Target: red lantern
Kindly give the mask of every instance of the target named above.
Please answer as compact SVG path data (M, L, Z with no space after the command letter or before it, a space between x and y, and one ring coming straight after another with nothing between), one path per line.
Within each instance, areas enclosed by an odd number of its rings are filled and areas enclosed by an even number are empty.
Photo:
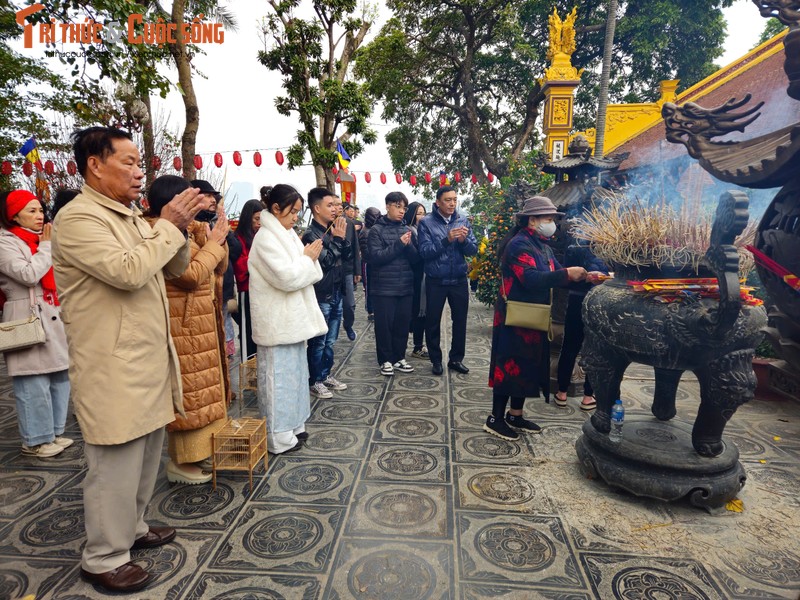
M180 157L175 157L173 160L173 166L176 171L181 171L182 167L182 161Z
M339 171L339 170L336 165L334 165L331 170L334 175L338 175Z
M44 168L47 175L53 175L55 171L55 167L53 162L51 160L47 160L44 164Z
M461 173L458 171L456 171L454 175L454 179L456 183L460 183L462 178Z
M339 184L341 183L341 179L339 175L337 175L335 182L335 183Z
M443 186L447 184L447 177L445 173L441 173L439 177L440 182L440 186Z
M409 182L412 186L416 186L417 184L417 179L416 175L412 175L409 179Z
M235 165L237 166L241 166L242 162L242 156L240 152L238 151L234 151L233 156L233 160Z
M395 175L396 183L398 184L402 183L402 177L400 173L396 173Z
M367 183L371 183L371 174L368 172L366 172L364 176L366 184Z
M217 168L221 168L223 164L223 158L221 154L219 153L215 153L214 158L214 163Z
M2 175L7 176L11 174L13 170L13 167L10 161L3 161L2 164L2 170L0 171Z
M284 157L283 153L279 150L275 152L275 157L276 163L281 167L284 163Z
M473 184L477 184L478 182L477 176L473 173L471 176L471 181Z
M162 163L160 157L157 156L153 156L152 161L152 167L154 171L158 171L161 169ZM69 163L68 165L68 171L69 169Z
M428 184L430 184L432 179L430 172L426 172L424 175L425 182Z
M203 162L201 156L199 155L195 155L193 162L196 169L200 170L203 166Z
M489 171L487 174L488 181L490 182L490 183L494 181L494 177L493 173Z
M31 176L33 171L33 164L27 161L23 163L23 167L22 168L24 175L29 176Z
M77 171L77 167L75 162L71 160L67 162L67 171L70 176L72 176L76 175ZM160 158L159 160L159 168L160 166Z
M262 157L260 153L261 152L256 151L253 156L253 160L256 167L260 167L262 163Z
M380 180L382 184L386 184L387 180L386 174L382 173L380 175Z

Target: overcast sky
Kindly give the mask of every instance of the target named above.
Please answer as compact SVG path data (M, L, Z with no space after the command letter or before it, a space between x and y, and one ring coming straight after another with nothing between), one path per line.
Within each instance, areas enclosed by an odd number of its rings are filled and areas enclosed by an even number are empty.
M217 177L227 168L229 210L258 194L260 185L283 183L293 184L304 195L315 183L312 167L304 167L291 171L276 164L274 154L277 149L285 150L293 142L298 125L295 116L285 117L278 115L274 107L274 98L282 93L280 77L257 62L257 52L263 48L259 32L259 22L268 10L265 2L254 0L228 2L239 23L238 32L226 32L224 44L205 45L206 55L197 56L193 62L203 77L195 76L194 81L200 109L200 127L196 145L197 153L203 155L206 168L216 172ZM382 121L377 110L370 121L379 134L379 142L371 146L350 165L358 177L358 205L382 207L385 194L399 188L413 200L414 196L411 186L395 184L384 136L392 126ZM728 64L752 48L760 35L764 22L751 0L737 0L725 13L728 23L728 38L720 65ZM165 101L157 100L155 110L169 115L176 130L183 130L183 103L175 91ZM225 164L222 170L216 170L211 159L214 152L222 152ZM261 168L254 167L251 153L258 149L264 158ZM231 155L236 149L243 153L243 166L235 167ZM162 157L167 172L171 172L171 157ZM368 170L372 175L372 184L366 184L362 175ZM384 171L389 179L386 185L380 184L378 176ZM177 82L176 71L172 69L169 76ZM376 34L380 27L377 22L370 35ZM436 164L429 167L435 177Z

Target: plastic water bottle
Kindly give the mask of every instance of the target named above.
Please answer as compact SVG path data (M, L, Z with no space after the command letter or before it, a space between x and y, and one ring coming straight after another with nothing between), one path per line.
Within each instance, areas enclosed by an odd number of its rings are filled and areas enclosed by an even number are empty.
M611 411L611 429L609 433L609 439L615 443L619 443L622 439L622 431L624 420L624 408L621 399L617 399L614 404Z

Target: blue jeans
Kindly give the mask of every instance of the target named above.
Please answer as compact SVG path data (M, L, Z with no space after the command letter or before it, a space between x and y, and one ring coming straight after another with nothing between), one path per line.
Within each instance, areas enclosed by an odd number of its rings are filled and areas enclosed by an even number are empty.
M40 375L12 376L12 381L16 403L19 432L23 442L27 447L53 442L54 438L63 434L67 415L70 393L70 385L67 370Z
M327 334L313 338L308 341L307 352L309 371L309 385L326 380L330 374L334 361L334 344L338 337L343 313L343 303L341 293L335 293L330 302L319 302L319 306L327 324L328 328Z

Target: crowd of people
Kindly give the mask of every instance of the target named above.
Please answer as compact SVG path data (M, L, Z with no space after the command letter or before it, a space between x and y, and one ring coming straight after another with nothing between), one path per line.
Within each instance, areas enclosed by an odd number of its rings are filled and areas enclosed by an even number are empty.
M114 128L92 127L73 134L74 159L86 185L79 191L60 193L51 223L39 198L23 189L0 195L0 289L4 295L3 322L23 318L35 311L46 329L46 342L4 354L14 390L23 453L46 460L74 443L64 436L70 398L81 430L88 469L84 484L86 541L80 571L85 579L111 591L134 591L147 585L152 575L131 560L131 550L168 544L176 535L174 528L149 526L143 517L155 485L166 436L169 459L166 470L168 481L195 485L211 480L211 436L226 424L232 395L228 365L235 352L233 321L238 324L242 360L256 360L258 406L268 425L268 450L275 455L300 450L309 434L304 427L311 414L311 396L327 399L348 386L334 377L335 345L342 325L349 340L355 340L355 290L362 284L368 318L374 322L376 367L386 377L415 371L407 359L409 335L412 339L411 357L429 361L432 374L439 376L447 369L464 375L469 291L467 262L479 249L469 219L459 211L456 189L440 186L430 213L398 191L385 196L385 212L369 207L362 223L357 207L344 203L330 190L315 186L305 196L285 183L261 189L261 197L244 203L235 232L229 226L220 194L208 181L160 175L144 191L139 151L128 133ZM580 252L576 264L562 268L545 241L555 233L558 212L548 199L534 195L516 216L516 224L500 247L502 283L495 310L489 382L494 400L484 430L505 439L516 439L520 432L539 432L539 426L523 416L523 401L549 389L549 342L547 332L505 325L508 300L549 304L553 287L573 286L568 313L580 319L582 297L604 268ZM562 404L583 331L569 331L559 370L558 405ZM445 302L451 307L451 340L446 363L441 343L441 323ZM312 219L300 237L297 229L307 204ZM582 406L594 408L588 381Z

